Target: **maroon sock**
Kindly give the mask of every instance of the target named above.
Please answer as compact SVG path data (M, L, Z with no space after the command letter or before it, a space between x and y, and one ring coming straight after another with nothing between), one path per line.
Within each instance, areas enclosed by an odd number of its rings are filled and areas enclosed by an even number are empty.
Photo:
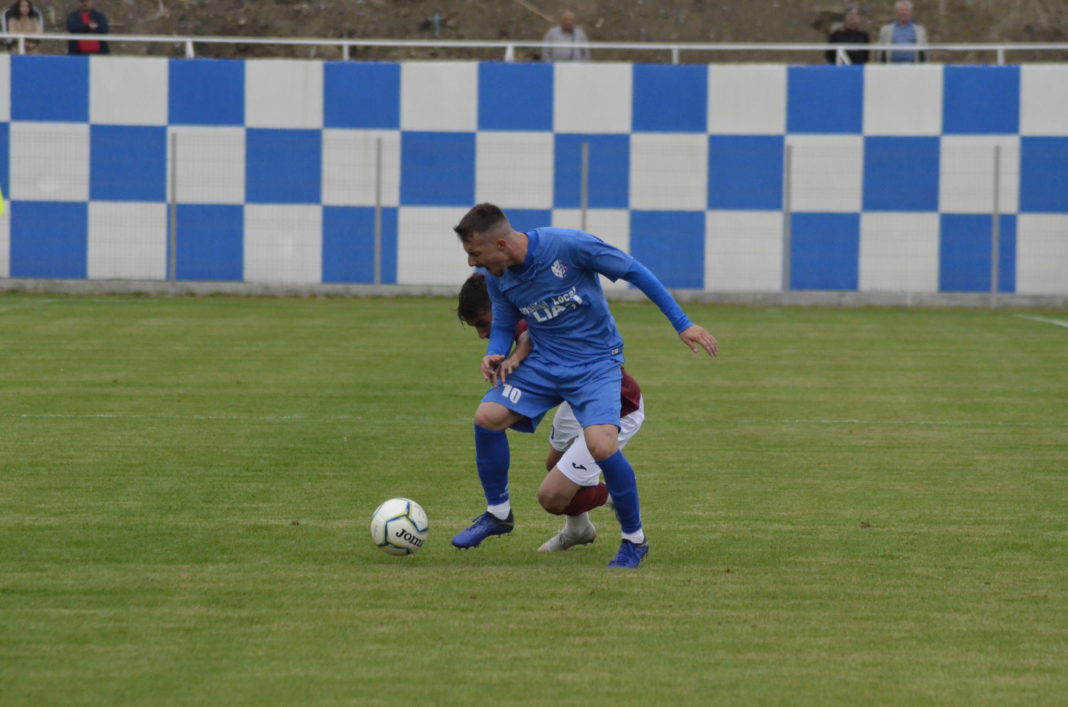
M598 507L604 505L608 497L608 491L604 482L594 486L582 487L575 495L569 504L564 510L564 515L576 516L582 513Z

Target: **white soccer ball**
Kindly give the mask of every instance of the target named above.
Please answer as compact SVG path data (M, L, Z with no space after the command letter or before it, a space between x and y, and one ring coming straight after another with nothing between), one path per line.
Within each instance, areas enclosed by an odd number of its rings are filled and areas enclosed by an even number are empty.
M429 524L426 512L418 503L406 498L393 498L382 503L373 513L370 526L371 536L376 545L389 555L410 555L419 550L424 543L428 532Z

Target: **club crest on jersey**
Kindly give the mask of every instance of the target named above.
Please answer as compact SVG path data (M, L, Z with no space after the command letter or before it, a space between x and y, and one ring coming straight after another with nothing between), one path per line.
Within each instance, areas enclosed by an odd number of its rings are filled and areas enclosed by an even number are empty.
M551 267L552 273L559 278L563 278L567 274L568 270L567 266L560 260L558 259L554 261Z

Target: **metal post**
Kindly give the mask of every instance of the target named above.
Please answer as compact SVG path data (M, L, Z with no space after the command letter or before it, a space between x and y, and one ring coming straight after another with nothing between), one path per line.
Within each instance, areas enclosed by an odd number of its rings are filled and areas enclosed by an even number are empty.
M589 187L589 142L584 140L581 144L580 189L580 208L581 212L580 223L580 230L587 231L587 218Z
M185 59L191 59L195 58L194 46L192 40L187 40L185 43Z
M792 160L792 145L784 144L783 171L783 241L782 264L782 291L787 292L791 290L791 243L792 239L791 216L791 182Z
M350 45L347 43L342 43L342 61L350 61Z
M378 137L376 141L375 186L374 234L373 279L375 285L381 284L382 227L382 138Z
M672 64L679 64L679 49L676 47L672 47L671 52Z
M995 145L993 167L994 171L993 188L993 208L992 231L991 262L991 307L995 306L999 291L1000 247L1000 145Z
M174 294L176 289L177 234L177 193L176 189L177 183L176 169L178 160L177 145L177 132L171 132L171 150L170 161L169 216L168 245L168 280L171 286L171 293Z

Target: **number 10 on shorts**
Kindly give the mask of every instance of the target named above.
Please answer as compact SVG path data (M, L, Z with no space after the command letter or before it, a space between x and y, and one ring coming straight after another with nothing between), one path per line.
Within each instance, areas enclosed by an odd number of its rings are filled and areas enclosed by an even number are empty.
M518 402L522 394L522 391L509 384L503 384L502 396L514 404Z

